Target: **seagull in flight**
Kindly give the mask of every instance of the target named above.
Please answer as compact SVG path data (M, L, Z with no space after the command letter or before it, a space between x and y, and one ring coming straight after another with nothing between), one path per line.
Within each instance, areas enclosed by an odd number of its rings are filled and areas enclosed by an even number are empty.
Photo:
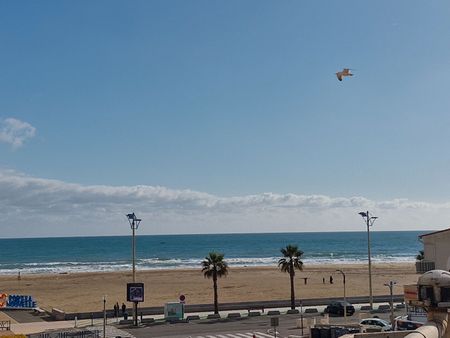
M336 75L339 81L342 81L343 77L348 76L353 76L353 74L351 73L349 68L345 68L341 71L336 73Z

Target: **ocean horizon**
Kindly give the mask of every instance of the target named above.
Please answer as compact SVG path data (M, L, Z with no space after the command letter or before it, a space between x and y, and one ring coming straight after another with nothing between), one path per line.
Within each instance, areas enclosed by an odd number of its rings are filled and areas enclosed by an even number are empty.
M200 263L209 252L216 251L223 253L230 267L259 266L275 266L281 257L280 249L289 244L297 245L304 253L302 257L303 264L355 264L367 262L367 231L355 232L342 232L249 233L219 234L151 235L136 235L136 266L137 270L181 269L200 268ZM18 238L0 239L1 252L0 259L0 273L10 275L20 273L25 274L123 271L131 269L131 235L124 236L74 237ZM414 262L418 251L424 249L417 236L428 231L370 231L371 255L373 263L391 263Z

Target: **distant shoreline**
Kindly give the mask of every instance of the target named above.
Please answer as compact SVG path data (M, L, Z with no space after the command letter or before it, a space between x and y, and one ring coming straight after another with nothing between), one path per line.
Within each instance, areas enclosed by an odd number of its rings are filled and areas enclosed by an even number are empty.
M67 274L90 273L100 272L105 273L119 273L131 270L131 262L129 268L123 268L123 264L117 267L114 264L109 267L103 268L99 272L99 269L94 269L95 263L92 263L92 267L85 270L76 269L76 267L63 269L62 268L44 272L38 271L33 271L33 269L21 268L16 268L8 270L0 270L0 274L4 276L15 276L20 272L21 275L50 275ZM325 266L338 264L344 266L364 265L367 264L367 260L359 260L329 259L321 261L316 259L302 259L305 265L310 266ZM140 271L155 271L178 270L195 270L199 268L202 261L199 259L196 265L164 267L141 267L138 263L136 267ZM229 263L229 266L234 269L245 268L267 268L276 267L279 257L274 257L270 263L260 264L237 264ZM377 260L372 258L372 264L415 264L414 258L408 259ZM102 263L103 264L108 265L107 261Z
M20 280L14 275L0 276L2 293L31 295L37 300L39 306L49 310L53 307L69 312L80 312L97 311L101 309L103 295L107 295L107 306L112 308L114 302L126 302L126 283L131 282L132 274L129 269L118 272L91 272L60 274L22 274ZM199 269L167 269L143 271L137 270L137 281L145 283L145 302L140 306L145 307L163 306L166 302L177 301L181 294L185 295L187 304L206 304L212 301L212 281L204 278ZM279 271L276 267L231 267L228 277L219 279L219 302L233 302L290 299L289 276ZM347 296L364 296L368 294L368 264L324 264L322 265L305 265L304 271L297 272L295 280L297 297L306 298L342 297L342 277L335 269L341 269L346 273ZM402 285L416 283L418 276L413 263L375 263L372 270L374 295L384 295L389 291L383 284L391 280L397 281L399 286L393 291L397 294L403 292ZM333 279L333 284L330 284L330 275ZM304 278L308 278L306 286Z

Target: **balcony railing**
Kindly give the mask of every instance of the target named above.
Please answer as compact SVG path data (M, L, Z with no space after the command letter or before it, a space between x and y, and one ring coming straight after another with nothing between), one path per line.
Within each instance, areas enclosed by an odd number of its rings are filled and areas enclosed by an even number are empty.
M419 273L424 273L428 271L436 269L435 268L435 262L428 261L422 260L424 261L416 261L416 272Z

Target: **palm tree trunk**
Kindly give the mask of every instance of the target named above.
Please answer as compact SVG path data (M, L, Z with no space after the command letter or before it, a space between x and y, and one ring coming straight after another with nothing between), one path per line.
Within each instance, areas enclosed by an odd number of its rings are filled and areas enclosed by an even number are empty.
M295 309L295 298L294 281L294 273L292 269L290 272L291 294L291 309Z
M214 313L217 314L219 313L218 306L218 300L217 283L217 276L215 272L213 275L213 280L214 298Z

